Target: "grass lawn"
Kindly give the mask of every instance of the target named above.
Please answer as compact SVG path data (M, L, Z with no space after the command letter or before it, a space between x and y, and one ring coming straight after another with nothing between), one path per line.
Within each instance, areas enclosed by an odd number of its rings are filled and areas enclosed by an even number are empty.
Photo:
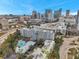
M5 34L0 32L0 36L4 35L2 34Z
M3 59L1 56L0 59Z

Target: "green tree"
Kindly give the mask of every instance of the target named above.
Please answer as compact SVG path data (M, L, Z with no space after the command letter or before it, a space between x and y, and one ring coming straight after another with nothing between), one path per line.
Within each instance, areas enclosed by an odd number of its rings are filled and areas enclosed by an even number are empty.
M63 37L62 36L60 37L56 37L55 40L54 40L57 46L61 46L63 42Z
M27 28L30 28L31 24L29 22L27 25Z
M54 41L55 41L55 46L54 47L56 59L59 59L60 58L59 53L60 46L62 45L63 41L63 37L61 36L57 36L59 37L56 37Z
M14 35L10 34L7 39L6 42L10 44L9 45L8 47L12 49L14 52L15 40L17 39L14 39Z
M19 59L25 59L27 57L26 54L18 54L17 57Z
M48 59L56 59L56 51L55 50L53 51L48 55Z
M77 51L75 48L73 48L69 49L69 50L72 56L76 56L78 52Z
M77 56L76 54L75 59L79 59L79 55Z

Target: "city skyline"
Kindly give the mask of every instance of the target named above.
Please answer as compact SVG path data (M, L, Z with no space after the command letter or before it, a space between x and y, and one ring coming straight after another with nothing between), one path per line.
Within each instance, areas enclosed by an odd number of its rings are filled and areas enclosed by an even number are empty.
M0 14L27 14L27 15L31 14L33 10L36 10L38 12L44 13L45 9L59 10L57 9L62 8L64 14L65 12L65 11L69 9L70 11L71 9L71 14L76 14L76 13L78 9L78 5L79 1L77 0L56 0L58 1L53 0L47 1L49 0L41 0L43 1L37 0L26 0L28 1L20 0L1 0L0 3Z

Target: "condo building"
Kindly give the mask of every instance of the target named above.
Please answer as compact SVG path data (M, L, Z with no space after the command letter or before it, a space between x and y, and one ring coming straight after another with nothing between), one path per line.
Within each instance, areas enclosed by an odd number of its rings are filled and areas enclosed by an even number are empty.
M70 10L66 10L66 16L67 18L70 14Z

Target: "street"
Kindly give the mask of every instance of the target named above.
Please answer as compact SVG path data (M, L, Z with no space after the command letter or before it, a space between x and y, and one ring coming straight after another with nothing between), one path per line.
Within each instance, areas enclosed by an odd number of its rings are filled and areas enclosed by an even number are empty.
M70 45L70 44L73 40L76 41L79 37L79 36L75 36L75 37L70 38L66 38L62 39L64 40L63 44L60 48L59 55L60 55L60 59L67 59L67 53L69 48L78 47L79 47L78 45ZM76 43L78 43L77 41Z
M0 37L0 46L5 40L5 38L6 40L9 34L13 34L16 30L17 29L11 29L13 30L8 30L7 33L6 33Z

